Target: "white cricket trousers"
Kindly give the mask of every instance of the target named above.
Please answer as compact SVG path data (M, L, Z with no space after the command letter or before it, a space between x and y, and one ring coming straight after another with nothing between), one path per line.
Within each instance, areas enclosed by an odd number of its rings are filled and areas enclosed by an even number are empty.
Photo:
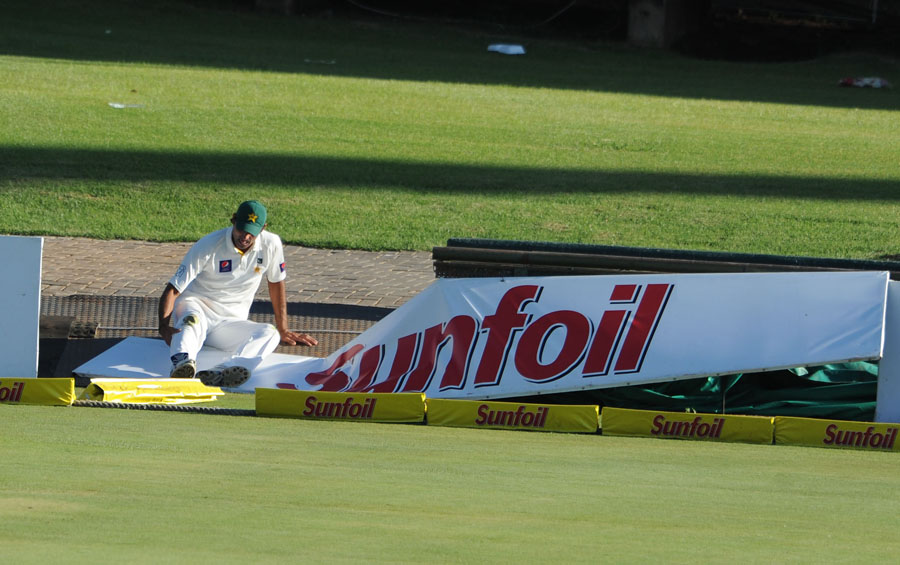
M232 356L222 363L227 365L239 365L253 370L262 362L263 358L275 350L280 342L280 335L274 325L238 319L217 317L199 304L189 299L177 302L173 316L175 322L173 326L181 331L173 335L170 348L170 354L173 359L177 359L181 353L186 353L190 359L196 360L202 346L210 346L226 352Z

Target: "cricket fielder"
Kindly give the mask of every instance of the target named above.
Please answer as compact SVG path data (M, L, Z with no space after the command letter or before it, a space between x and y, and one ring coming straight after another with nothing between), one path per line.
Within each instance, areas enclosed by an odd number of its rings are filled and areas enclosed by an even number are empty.
M260 202L253 200L242 202L231 219L231 226L206 235L192 246L163 291L159 303L159 333L170 347L172 366L170 378L198 378L208 386L236 387L246 382L260 362L282 342L289 345L316 345L318 341L306 334L293 332L288 327L284 280L286 276L282 241L276 234L267 231L267 210ZM276 326L248 320L250 308L264 274L266 278ZM214 368L197 372L196 360L199 351L204 344L230 353L231 357Z

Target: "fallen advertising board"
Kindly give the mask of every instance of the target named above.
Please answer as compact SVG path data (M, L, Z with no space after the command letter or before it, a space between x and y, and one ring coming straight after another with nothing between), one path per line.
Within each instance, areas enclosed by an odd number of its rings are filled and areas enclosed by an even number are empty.
M821 272L807 273L692 274L554 277L502 279L441 279L328 358L306 360L252 379L252 387L359 393L425 392L429 398L500 399L719 375L879 358L882 353L888 274L884 272Z

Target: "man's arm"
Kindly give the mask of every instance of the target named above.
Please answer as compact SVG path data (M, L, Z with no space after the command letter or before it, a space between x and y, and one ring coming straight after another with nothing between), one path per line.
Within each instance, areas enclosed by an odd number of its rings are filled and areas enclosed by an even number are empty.
M301 345L314 346L318 344L317 340L306 334L293 332L288 327L285 286L284 281L274 283L267 281L268 285L269 294L275 317L276 327L280 335L282 343L289 345Z
M181 331L170 326L171 315L173 311L176 297L180 294L176 288L171 284L167 284L160 298L158 307L159 325L158 331L165 341L167 345L171 345L171 340L173 335Z

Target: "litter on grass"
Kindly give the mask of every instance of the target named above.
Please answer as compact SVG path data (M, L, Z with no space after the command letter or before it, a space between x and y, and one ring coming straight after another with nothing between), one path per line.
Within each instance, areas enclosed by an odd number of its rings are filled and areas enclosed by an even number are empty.
M851 77L847 78L844 78L839 81L839 86L848 87L875 88L891 88L891 84L885 79L878 77L864 77L856 78Z
M116 102L109 102L108 105L113 108L117 109L136 108L142 108L145 106L142 104L128 104Z
M524 55L526 52L524 46L517 44L490 44L488 47L488 51L509 55Z

